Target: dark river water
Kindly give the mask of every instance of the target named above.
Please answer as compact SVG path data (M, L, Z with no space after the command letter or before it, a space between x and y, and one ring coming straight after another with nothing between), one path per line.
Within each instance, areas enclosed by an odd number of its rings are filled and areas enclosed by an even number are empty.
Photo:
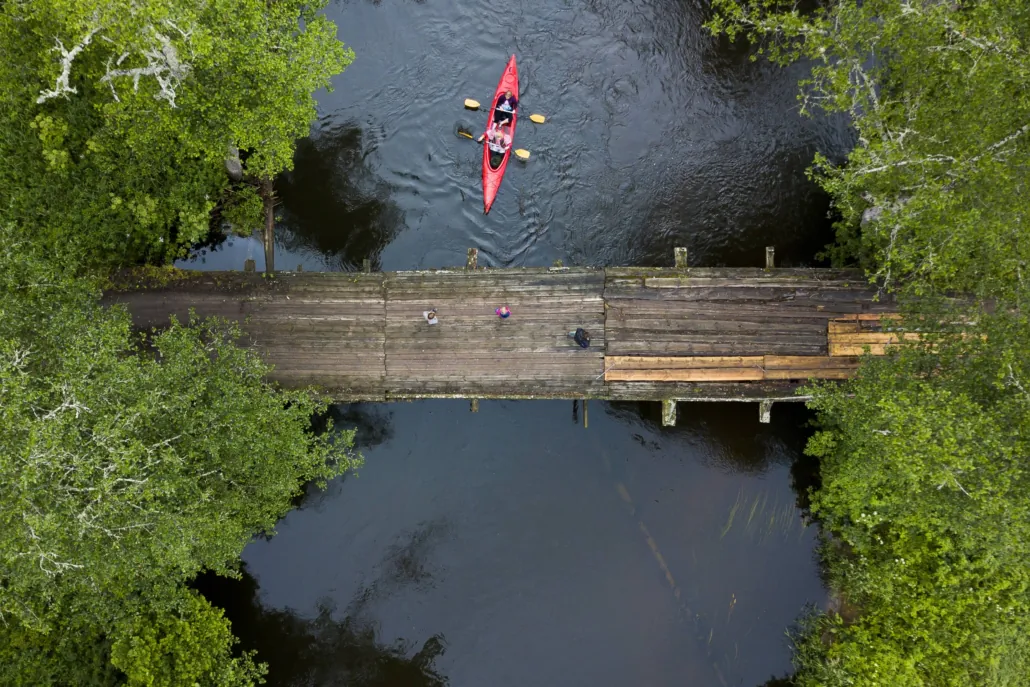
M537 685L757 685L790 669L786 630L807 604L827 600L814 553L816 532L799 517L795 481L810 416L796 403L775 406L772 425L759 425L756 404L681 404L678 428L661 428L657 404L589 404L589 428L570 402L483 402L477 415L461 400L416 403L335 407L338 424L357 427L366 466L305 498L272 539L256 541L244 551L246 574L238 583L203 578L198 586L226 609L243 644L269 663L271 685ZM701 29L707 6L683 0L518 0L503 4L472 0L350 0L327 9L358 58L320 99L320 115L310 138L299 142L295 170L277 181L281 201L275 261L279 269L354 270L368 257L377 269L396 270L463 265L467 247L480 248L480 265L670 265L674 246L689 247L691 265L761 265L766 245L775 245L779 265L813 264L814 254L831 239L826 199L803 175L816 150L839 156L851 145L845 121L799 117L795 93L805 66L783 70L748 60L748 50L712 39ZM514 144L532 151L529 163L511 163L490 216L482 216L480 149L455 131L483 129L487 115L462 109L465 97L488 102L508 55L518 55L524 111L547 115L544 126L521 120ZM240 269L248 256L264 265L259 239L235 237L181 265L204 269Z

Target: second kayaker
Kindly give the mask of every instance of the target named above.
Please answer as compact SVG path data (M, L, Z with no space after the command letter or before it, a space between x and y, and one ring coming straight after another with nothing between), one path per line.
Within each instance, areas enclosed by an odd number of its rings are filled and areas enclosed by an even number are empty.
M503 126L497 126L495 122L488 132L487 142L491 151L502 155L507 151L511 144L511 136L505 132Z
M518 102L510 88L498 98L494 111L494 123L498 124L505 123L510 123L513 114L518 106Z

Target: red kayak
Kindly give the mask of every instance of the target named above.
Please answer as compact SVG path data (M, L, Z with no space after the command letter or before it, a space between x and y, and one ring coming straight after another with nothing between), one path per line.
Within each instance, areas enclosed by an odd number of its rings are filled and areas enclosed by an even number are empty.
M484 143L483 149L482 178L483 182L484 214L488 213L498 192L513 146L509 145L497 167L490 165L491 155L490 147ZM512 54L503 73L494 96L489 106L487 128L492 123L494 114L494 107L499 99L507 90L511 90L517 101L519 94L519 86L516 59ZM516 113L512 113L509 133L513 141L517 116Z

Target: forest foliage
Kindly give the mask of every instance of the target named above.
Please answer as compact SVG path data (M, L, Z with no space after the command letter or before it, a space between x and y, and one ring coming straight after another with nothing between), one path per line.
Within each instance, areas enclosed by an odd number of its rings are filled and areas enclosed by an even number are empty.
M200 572L236 576L243 547L256 535L270 535L308 483L322 483L356 465L351 433L319 421L327 406L312 390L280 390L265 380L269 369L252 350L238 346L240 331L225 321L171 321L155 331L138 332L124 309L107 305L98 287L111 270L144 262L161 266L205 235L218 215L248 230L262 207L253 187L291 166L295 140L307 134L316 114L314 94L353 59L316 1L188 0L37 0L0 3L0 246L0 685L180 685L222 687L258 684L265 669L251 654L240 651L227 618L189 585ZM227 175L226 158L237 160L243 173L235 183Z
M0 4L0 148L0 182L5 192L0 217L34 240L42 241L63 263L80 263L87 267L112 267L140 261L164 262L207 235L212 210L226 208L238 231L249 234L261 220L252 185L291 168L296 139L307 135L316 114L315 91L332 86L330 79L353 60L353 53L336 39L336 25L318 12L325 1L293 0L210 0L200 3L187 0L35 0ZM239 160L243 181L233 184L226 173L226 160Z
M797 4L767 0L716 0L710 30L750 41L755 59L810 62L812 75L800 84L799 109L804 113L846 112L855 131L856 146L839 165L818 154L810 174L830 195L837 214L837 241L828 251L836 262L862 265L884 298L896 298L905 317L900 326L924 335L881 358L868 357L853 382L813 388L820 429L807 449L821 460L821 484L812 495L812 509L827 536L823 551L830 582L847 612L820 612L806 618L795 636L797 685L812 686L1024 685L1030 681L1030 483L1026 474L1030 432L1030 288L1027 283L1030 254L1030 174L1030 3L1020 0L982 2L838 1L821 3L802 13Z

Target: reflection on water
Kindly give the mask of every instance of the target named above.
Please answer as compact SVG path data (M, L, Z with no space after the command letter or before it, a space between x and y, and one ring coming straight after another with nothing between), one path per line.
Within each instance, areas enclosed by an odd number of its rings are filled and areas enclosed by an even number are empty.
M389 199L390 190L387 184L370 172L364 160L376 150L378 133L348 124L323 129L318 137L298 141L293 170L280 176L275 187L282 202L279 225L282 246L287 252L311 251L325 255L327 269L346 270L360 269L364 258L370 259L374 269L379 269L379 254L399 230L403 222L401 211Z
M413 532L403 534L400 541L389 546L382 560L374 569L375 578L365 586L348 607L348 616L360 616L365 608L386 597L404 585L408 585L416 590L425 591L433 586L434 576L431 566L427 562L429 551L433 544L441 540L447 531L447 522L440 520L435 522L419 523Z
M204 575L195 582L197 588L224 608L243 650L257 650L259 659L269 665L268 684L281 687L442 687L449 682L434 669L434 662L446 650L443 636L431 636L418 648L401 640L386 644L378 638L374 622L350 615L341 620L331 600L324 600L316 605L314 617L308 618L288 610L269 609L262 606L258 598L256 581L245 569L240 580Z
M617 402L602 405L607 413L630 426L642 425L651 431L678 442L683 442L699 453L704 464L727 472L761 474L776 466L789 467L802 455L812 415L802 403L787 402L774 404L775 421L769 424L758 424L758 404L745 402L703 403L677 403L677 424L673 427L661 427L661 404L654 402ZM659 442L650 442L646 447L655 452L662 448ZM644 442L640 433L633 433L634 440Z
M334 427L355 431L354 440L354 446L357 451L376 446L391 439L395 431L391 422L391 414L388 406L368 404L336 404L329 407L328 414L333 423Z
M363 404L338 408L339 417L356 417L359 425L390 426L390 432L365 432L361 474L333 481L325 494L314 494L280 523L275 538L253 542L243 555L259 585L262 613L287 612L314 619L327 603L340 610L332 617L347 627L374 628L380 645L403 647L409 660L429 641L446 637L447 652L435 658L434 676L446 675L452 684L619 685L753 685L790 668L784 631L807 603L822 603L825 595L813 557L816 539L795 508L791 469L800 444L790 427L805 423L805 413L776 406L778 425L761 426L753 405L687 406L675 431L664 430L631 403L605 411L605 404L590 403L590 429L572 421L569 402L483 402L475 415L464 401L424 401L394 405ZM279 630L265 625L256 632L274 635ZM261 636L266 646L276 644L275 637ZM390 685L412 685L398 677Z

